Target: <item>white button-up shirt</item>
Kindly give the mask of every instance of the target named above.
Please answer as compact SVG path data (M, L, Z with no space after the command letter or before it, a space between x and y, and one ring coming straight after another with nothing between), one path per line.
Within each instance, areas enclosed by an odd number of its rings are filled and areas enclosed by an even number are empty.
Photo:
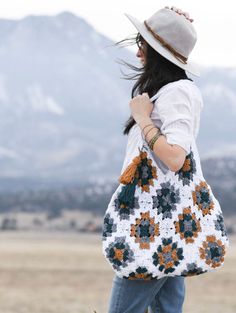
M153 101L155 98L153 110L150 116L153 122L161 131L166 137L168 144L176 144L182 147L186 152L186 154L190 153L190 147L193 139L196 139L199 131L200 119L200 114L203 107L203 100L199 89L194 82L186 79L182 79L177 81L169 83L159 89L156 95L151 98ZM121 173L128 165L127 163L130 159L135 150L135 146L140 138L141 129L136 123L131 129L128 136L128 140L126 150L126 154ZM152 151L152 154L159 167L165 172L169 169Z

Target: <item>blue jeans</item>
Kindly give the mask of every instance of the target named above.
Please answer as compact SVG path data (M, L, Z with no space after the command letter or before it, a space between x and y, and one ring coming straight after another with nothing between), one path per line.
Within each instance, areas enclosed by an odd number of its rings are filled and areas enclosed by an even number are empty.
M182 309L185 293L185 284L184 277L180 276L170 277L164 277L160 279L147 281L128 280L115 275L113 279L112 289L111 293L108 313L144 313L148 311L150 313L182 313Z

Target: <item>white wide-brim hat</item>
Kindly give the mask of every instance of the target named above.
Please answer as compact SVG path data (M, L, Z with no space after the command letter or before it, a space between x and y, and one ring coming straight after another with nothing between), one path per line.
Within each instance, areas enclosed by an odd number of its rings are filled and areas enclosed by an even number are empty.
M197 34L191 22L183 15L181 15L170 9L164 8L156 12L148 19L143 22L141 22L134 17L126 13L125 14L141 35L151 47L171 62L190 73L196 76L200 76L200 71L198 65L189 60L189 56L194 47L197 40Z

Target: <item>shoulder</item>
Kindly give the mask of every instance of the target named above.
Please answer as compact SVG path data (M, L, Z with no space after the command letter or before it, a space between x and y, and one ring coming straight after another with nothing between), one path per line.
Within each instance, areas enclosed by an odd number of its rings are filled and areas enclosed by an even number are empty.
M200 108L204 107L203 106L203 102L201 92L197 85L192 81L187 79L183 79L173 82L167 84L161 88L160 89L157 94L157 99L155 100L155 104L158 104L159 107L168 106L170 106L176 104L192 107L198 106Z
M196 96L200 96L201 94L200 90L199 89L196 84L192 81L187 79L180 79L180 80L168 83L161 88L159 89L158 94L159 96L163 96L169 94L175 94L173 93L179 94L192 96L192 95Z

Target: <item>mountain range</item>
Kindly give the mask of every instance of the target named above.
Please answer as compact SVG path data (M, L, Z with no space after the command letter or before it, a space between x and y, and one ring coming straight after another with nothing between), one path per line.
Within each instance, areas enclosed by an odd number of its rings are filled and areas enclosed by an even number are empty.
M133 82L123 79L122 71L126 71L119 63L120 59L137 65L135 54L126 48L121 49L115 46L113 41L100 33L83 19L69 12L64 12L54 16L37 16L31 15L19 20L0 19L0 176L1 190L20 185L31 187L41 183L55 185L60 184L96 182L116 179L120 171L124 156L127 138L122 134L123 126L129 115L129 100ZM204 103L201 119L201 125L197 142L202 161L209 160L219 160L227 165L228 159L224 156L229 156L235 160L236 156L235 134L236 130L236 68L202 68L201 78L193 78L202 92Z

